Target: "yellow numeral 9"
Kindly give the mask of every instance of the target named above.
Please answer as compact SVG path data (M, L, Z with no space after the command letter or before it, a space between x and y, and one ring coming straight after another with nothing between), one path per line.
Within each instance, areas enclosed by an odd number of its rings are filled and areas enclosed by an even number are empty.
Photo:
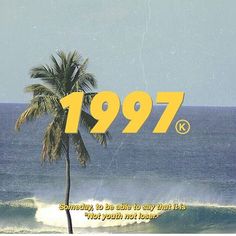
M152 109L152 101L151 97L147 93L140 91L135 91L126 96L123 103L123 115L130 121L127 126L126 126L122 132L123 133L137 133L144 123L150 114ZM136 105L140 106L136 109Z
M98 121L95 126L91 129L90 133L105 133L108 129L116 117L119 111L120 106L120 102L119 98L116 93L109 91L104 91L99 93L98 93L93 99L91 103L90 110L91 115L96 119L98 120ZM104 104L106 107L106 109L104 109Z

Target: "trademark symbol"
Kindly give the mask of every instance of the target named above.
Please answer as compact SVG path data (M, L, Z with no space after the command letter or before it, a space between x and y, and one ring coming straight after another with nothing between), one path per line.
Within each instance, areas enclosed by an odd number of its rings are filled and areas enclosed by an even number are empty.
M177 133L182 135L186 134L190 131L190 127L191 127L189 122L187 120L181 119L182 120L177 121L175 127Z

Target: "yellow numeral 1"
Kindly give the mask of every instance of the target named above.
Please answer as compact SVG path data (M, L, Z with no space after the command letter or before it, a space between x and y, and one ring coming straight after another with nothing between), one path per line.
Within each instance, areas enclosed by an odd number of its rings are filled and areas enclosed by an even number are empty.
M74 92L66 96L61 99L60 100L61 106L62 104L63 109L68 108L67 120L66 122L65 133L77 133L78 131L79 122L80 118L83 100L84 93L82 92Z
M144 123L150 114L152 109L152 100L150 96L146 93L142 91L135 91L126 96L123 103L123 115L130 121L127 126L126 126L122 132L123 133L137 133ZM139 104L139 108L135 109L135 107L138 102Z
M182 104L184 97L184 92L159 92L161 93L157 93L157 103L162 104L168 104L163 113L159 121L153 131L153 133L166 133L177 112Z
M109 91L102 91L104 92L99 92L92 100L90 108L90 112L93 117L98 121L95 126L91 129L90 133L105 133L108 129L116 117L119 111L120 107L120 101L118 96L116 93ZM106 107L103 106L105 105Z

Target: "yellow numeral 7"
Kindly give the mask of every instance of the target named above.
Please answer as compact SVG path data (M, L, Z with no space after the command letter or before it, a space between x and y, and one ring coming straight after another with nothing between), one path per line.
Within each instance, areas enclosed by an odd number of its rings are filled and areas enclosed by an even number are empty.
M159 104L168 104L163 113L159 121L153 131L153 133L166 133L169 127L175 116L182 104L184 99L184 92L159 92L161 93L157 93L157 101L155 101Z

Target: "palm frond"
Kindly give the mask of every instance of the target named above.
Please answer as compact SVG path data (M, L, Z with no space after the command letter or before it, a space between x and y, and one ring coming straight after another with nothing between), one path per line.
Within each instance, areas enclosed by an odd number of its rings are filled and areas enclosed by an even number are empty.
M77 70L75 74L72 83L73 81L73 84L77 81L80 74L86 73L86 71L88 63L88 58L86 59L85 60L80 66L79 64Z
M60 159L63 152L65 153L66 151L64 143L65 141L65 137L63 127L63 123L61 119L62 118L58 116L54 118L54 119L48 126L46 129L43 140L43 146L41 154L41 160L43 161L47 161L51 162Z
M82 91L86 92L87 91L91 91L92 89L97 87L97 83L95 78L93 74L86 72L87 67L88 63L88 59L89 58L85 59L83 63L78 65L73 78L71 82L71 90L74 91Z
M56 114L60 108L61 106L58 99L54 96L39 96L32 99L30 104L27 108L18 118L16 122L15 127L16 130L20 130L21 125L28 121L32 121L44 115L49 113L52 114Z
M55 93L51 90L45 86L41 84L33 84L31 85L30 85L25 88L25 92L31 92L33 93L33 97L35 97L39 95L54 96L55 96Z
M85 167L86 167L86 164L90 161L90 157L85 145L82 137L79 131L77 134L73 134L71 135L73 143L74 143L75 147L75 149L78 155L78 159L81 165Z
M103 133L90 133L91 130L97 122L97 120L93 118L90 114L82 110L81 113L81 124L95 140L101 145L105 147L107 146L107 141L111 139L111 134L110 136L109 132Z
M56 59L53 55L51 55L51 59L53 63L52 62L52 66L54 70L54 71L57 75L58 76L61 78L62 74L61 75L61 71L62 73L61 68L58 63Z
M57 54L61 60L61 62L60 66L61 70L64 70L65 71L66 66L67 62L67 58L66 54L62 51L59 51Z
M97 93L96 92L92 92L90 93L86 93L84 94L83 105L84 108L88 108L90 105L92 100Z
M97 87L97 83L95 78L93 74L89 73L82 73L84 74L80 74L75 81L73 86L72 89L74 91L85 91L83 92L93 91L91 90Z
M33 67L30 72L30 74L31 78L35 78L40 79L48 85L55 91L63 96L66 94L63 91L62 83L59 77L54 73L54 69L48 65L40 65L42 66Z

